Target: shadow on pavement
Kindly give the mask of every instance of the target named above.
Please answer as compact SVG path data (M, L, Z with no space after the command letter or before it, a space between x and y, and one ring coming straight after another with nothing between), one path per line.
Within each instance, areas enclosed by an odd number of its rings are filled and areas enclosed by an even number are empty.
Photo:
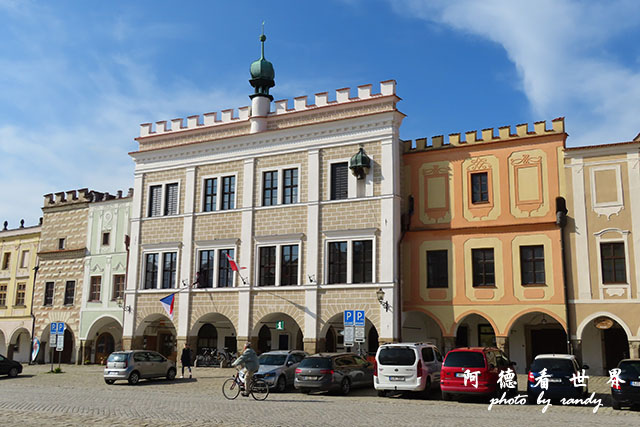
M36 375L28 374L19 374L17 377L11 378L7 376L2 376L0 377L0 381L5 380L18 380L22 378L30 378L35 376Z

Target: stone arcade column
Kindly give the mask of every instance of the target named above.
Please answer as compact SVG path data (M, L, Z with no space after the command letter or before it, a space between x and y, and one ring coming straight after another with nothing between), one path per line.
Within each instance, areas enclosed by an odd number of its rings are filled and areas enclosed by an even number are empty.
M629 357L633 359L637 359L640 358L640 341L633 341L629 340Z

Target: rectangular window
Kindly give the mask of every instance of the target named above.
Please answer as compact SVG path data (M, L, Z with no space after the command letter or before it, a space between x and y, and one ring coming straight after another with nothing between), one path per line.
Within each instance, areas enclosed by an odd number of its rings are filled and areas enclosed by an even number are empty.
M16 294L15 305L18 306L25 306L25 305L26 283L18 283L17 286L16 290Z
M29 250L25 250L23 251L22 251L20 267L23 268L27 268L29 264L29 256L30 252Z
M75 291L75 286L76 282L74 281L67 281L65 285L64 305L73 305L74 303ZM99 294L98 297L99 299Z
M59 238L58 243L58 249L60 250L64 250L65 248L65 238Z
M200 252L199 272L198 277L198 288L209 288L213 287L214 271L215 252L212 250L204 250Z
M218 287L233 287L233 271L231 268L228 257L232 259L234 258L234 249L222 249L218 251L219 255L218 260Z
M297 167L292 169L285 169L283 172L284 177L283 178L284 181L283 186L283 204L293 204L298 202L298 171Z
M626 283L626 277L625 250L623 242L615 242L611 243L600 243L601 255L601 259L602 277L603 283Z
M2 269L5 270L9 269L10 259L10 255L12 254L8 252L3 254Z
M158 262L158 256L157 252L152 254L146 254L145 271L144 285L144 289L153 289L157 288Z
M535 284L545 284L544 246L542 245L536 245L534 246L520 246L520 253L521 275L522 285Z
M203 208L204 212L211 212L217 210L217 185L218 181L217 178L210 178L205 180L204 185L204 206Z
M281 261L280 284L283 286L298 285L298 245L283 245L281 248Z
M427 251L427 288L448 288L448 254L447 250L433 250L431 251Z
M488 203L489 200L488 195L488 172L471 173L472 200L472 203Z
M53 305L54 293L54 289L55 283L53 282L46 282L45 285L45 292L43 305L46 306L51 306Z
M259 286L271 286L275 285L276 267L276 249L275 245L270 247L259 247Z
M272 206L278 204L278 171L269 171L263 173L263 206Z
M235 208L235 176L222 177L222 205L221 210L230 210Z
M352 283L373 283L372 273L373 271L372 256L372 240L365 240L363 241L354 241L352 244Z
M342 162L340 163L335 163L331 164L331 188L330 199L333 200L348 199L348 162Z
M119 298L124 298L125 280L125 275L123 274L117 274L113 276L113 293L112 300L116 300Z
M178 183L172 183L166 185L165 190L165 198L164 215L176 215L178 212Z
M7 290L8 286L9 285L0 285L0 307L6 307Z
M151 217L161 216L161 207L162 189L162 185L154 185L149 187L149 195L148 216Z
M91 276L90 283L89 301L92 302L99 302L100 300L101 288L101 281L102 277L100 276Z
M102 237L102 245L106 246L109 245L110 241L110 233L108 232L103 232Z
M328 245L329 250L328 279L328 283L332 284L337 283L347 283L347 242L330 242Z
M493 248L483 248L481 249L472 249L473 287L481 286L495 286L494 257L494 252Z
M162 282L162 288L165 289L174 288L176 280L176 266L177 252L171 252L169 253L164 253L163 256Z

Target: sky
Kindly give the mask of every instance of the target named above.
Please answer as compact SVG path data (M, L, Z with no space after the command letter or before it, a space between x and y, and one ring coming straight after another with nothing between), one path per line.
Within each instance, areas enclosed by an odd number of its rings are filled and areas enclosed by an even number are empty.
M402 140L565 117L569 147L633 140L640 130L640 2L635 0L586 1L570 0L451 0L199 1L174 2L159 0L70 1L0 0L0 222L7 220L14 229L22 218L27 226L37 224L45 194L87 187L100 191L126 190L133 185L133 162L127 153L136 150L140 124L250 105L249 64L260 56L260 25L265 20L266 56L274 65L276 75L275 100L329 91L392 79L397 80L398 108L407 115L400 130Z

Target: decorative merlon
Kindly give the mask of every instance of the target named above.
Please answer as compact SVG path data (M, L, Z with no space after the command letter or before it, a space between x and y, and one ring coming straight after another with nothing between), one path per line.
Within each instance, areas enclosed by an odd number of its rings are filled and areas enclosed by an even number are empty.
M133 188L129 188L126 196L123 198L123 190L118 190L116 195L110 194L107 192L100 192L84 188L76 190L72 190L64 192L51 193L44 195L44 207L60 206L64 204L67 205L75 203L97 202L133 197Z
M315 109L327 106L332 106L381 97L395 95L396 91L396 83L394 79L380 82L379 93L372 93L372 84L357 86L357 97L351 97L351 88L343 88L335 90L335 100L330 102L328 92L316 93L313 105L309 104L307 95L293 98L293 107L289 108L289 99L274 101L274 106L269 113L269 117ZM145 123L140 125L140 137L152 136L181 131L240 122L249 120L250 112L250 107L246 106L236 109L230 109L203 114L202 118L198 115L186 117L186 127L184 118L177 118L170 121L159 121L155 123Z
M565 133L564 120L564 116L551 120L552 129L547 129L546 125L546 121L538 121L533 124L533 131L529 131L529 124L519 124L515 126L515 133L512 133L512 126L503 126L498 129L498 135L496 136L493 128L481 129L479 139L477 130L469 131L464 133L464 139L462 139L460 133L452 133L446 142L443 135L433 136L430 140L427 138L420 138L415 140L415 146L412 140L403 140L403 152L413 152L459 146L476 144L481 143L490 143L523 138Z

